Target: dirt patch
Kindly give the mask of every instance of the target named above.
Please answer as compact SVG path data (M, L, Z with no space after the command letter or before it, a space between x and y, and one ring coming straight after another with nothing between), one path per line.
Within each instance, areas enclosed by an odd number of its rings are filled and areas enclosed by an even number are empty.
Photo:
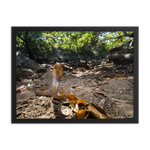
M98 106L102 99L105 99L105 103L104 108L109 117L113 119L128 118L133 118L133 109L134 111L133 104L133 82L130 81L128 77L121 78L117 77L113 78L109 78L107 81L106 78L98 78L98 75L89 71L86 75L86 71L75 74L71 72L65 74L60 83L60 86L69 93L73 93L77 97L80 99L84 99L88 105L91 102ZM55 100L51 97L47 97L43 96L40 97L35 95L34 91L38 86L51 85L51 68L49 71L40 78L33 81L31 85L27 88L22 91L17 93L17 119L23 119L27 118L34 119L53 119L60 118L67 119L74 118L74 114L68 104L64 105L61 101ZM17 82L17 86L23 85L27 87L29 81L25 80L21 82Z

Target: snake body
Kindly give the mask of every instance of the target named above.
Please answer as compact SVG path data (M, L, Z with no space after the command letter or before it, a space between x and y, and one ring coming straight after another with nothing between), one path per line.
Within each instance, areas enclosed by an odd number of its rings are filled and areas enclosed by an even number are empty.
M51 92L48 86L39 88L34 91L36 95L41 96L47 96L52 97L56 99L61 99L62 97L59 93L58 95L58 90L59 86L63 71L62 65L58 63L54 65L52 71L51 86Z

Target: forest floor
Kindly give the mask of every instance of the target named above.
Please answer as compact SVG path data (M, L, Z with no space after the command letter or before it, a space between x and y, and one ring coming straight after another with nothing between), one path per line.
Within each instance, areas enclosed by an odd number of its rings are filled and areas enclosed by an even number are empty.
M133 73L127 75L123 77L115 76L111 75L111 71L104 71L99 74L96 73L91 70L87 70L83 69L77 69L69 72L66 71L63 78L61 79L60 86L69 93L73 93L77 97L86 101L87 104L93 103L99 106L100 100L105 99L104 109L110 118L115 119L133 118L133 113L134 109L133 107L134 103L133 98L133 89L134 89L133 85L134 80ZM34 90L39 87L44 86L51 85L51 78L52 66L50 66L47 72L43 73L41 77L33 80L29 79L22 79L21 81L17 81L17 87L22 90L18 90L16 96L17 96L16 107L17 112L16 114L17 119L27 119L31 118L38 119L36 118L43 119L54 119L58 118L67 119L74 118L75 114L67 103L63 103L59 100L55 100L51 97L41 96L35 96ZM67 113L62 113L66 111L67 109ZM107 74L109 76L104 76Z

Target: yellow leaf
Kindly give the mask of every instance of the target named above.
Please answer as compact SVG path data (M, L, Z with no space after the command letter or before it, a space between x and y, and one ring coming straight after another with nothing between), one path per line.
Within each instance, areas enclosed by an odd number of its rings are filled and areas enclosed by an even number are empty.
M80 110L76 113L75 117L78 119L86 119L89 115L90 114L85 111L87 110Z
M72 102L75 102L79 99L77 97L72 94L68 94L66 97L66 99L67 99Z
M124 76L119 74L115 74L117 77L124 78Z
M72 102L70 102L71 109L73 110L74 108L74 103Z
M65 98L65 96L63 92L61 92L61 95L64 100Z
M86 106L86 102L83 100L81 99L77 101L78 106L79 105Z
M75 88L79 86L78 85L75 85L71 88Z

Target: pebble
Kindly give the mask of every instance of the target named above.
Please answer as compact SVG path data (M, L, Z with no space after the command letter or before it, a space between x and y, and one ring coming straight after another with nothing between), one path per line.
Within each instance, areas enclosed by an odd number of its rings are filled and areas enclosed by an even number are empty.
M129 76L128 78L129 80L133 80L135 78L133 76Z
M106 81L109 81L110 79L111 78L106 78Z
M70 109L63 109L65 110L61 110L62 114L66 116L71 115L72 115L72 110Z

